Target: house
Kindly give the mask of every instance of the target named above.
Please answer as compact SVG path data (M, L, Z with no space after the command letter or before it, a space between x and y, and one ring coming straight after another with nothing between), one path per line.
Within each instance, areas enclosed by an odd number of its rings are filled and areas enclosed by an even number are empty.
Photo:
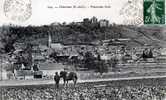
M44 56L40 55L33 55L32 58L34 62L44 62L46 60Z
M84 18L83 20L83 24L86 25L90 25L91 24L91 20L88 18Z
M50 46L50 48L57 50L59 50L63 49L64 45L60 43L51 43Z
M29 70L17 70L15 73L17 79L33 79L34 75L33 71Z
M105 19L103 19L99 21L99 26L102 27L108 27L109 25L109 21Z
M166 55L166 48L163 48L161 49L160 50L161 55Z

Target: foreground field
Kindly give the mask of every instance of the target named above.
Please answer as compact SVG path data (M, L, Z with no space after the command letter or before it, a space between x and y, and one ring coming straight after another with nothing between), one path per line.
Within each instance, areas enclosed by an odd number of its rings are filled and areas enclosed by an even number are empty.
M53 84L47 85L40 85L20 86L1 87L2 100L166 100L166 78L152 78L148 79L138 79L128 80L108 81L92 82L78 83L76 87L75 87L71 84L70 83L68 87L66 87L64 88L61 84L59 89L56 89L54 85Z

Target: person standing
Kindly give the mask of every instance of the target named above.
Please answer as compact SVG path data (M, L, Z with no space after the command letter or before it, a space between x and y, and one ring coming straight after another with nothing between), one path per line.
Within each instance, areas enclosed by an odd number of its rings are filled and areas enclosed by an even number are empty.
M60 75L59 77L58 72L56 72L54 78L56 88L58 89L59 87Z

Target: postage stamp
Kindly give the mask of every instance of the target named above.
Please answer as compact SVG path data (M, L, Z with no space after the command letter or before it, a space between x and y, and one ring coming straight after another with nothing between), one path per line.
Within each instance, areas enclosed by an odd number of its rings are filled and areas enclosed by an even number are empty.
M13 21L19 22L23 22L27 20L31 17L32 12L31 1L29 0L5 0L3 7L4 9L4 13L6 17Z
M165 0L144 0L144 24L165 24Z
M120 16L122 16L126 19L122 22L125 24L130 25L138 25L143 24L143 8L142 4L143 6L143 1L141 0L130 0L121 8L120 12Z

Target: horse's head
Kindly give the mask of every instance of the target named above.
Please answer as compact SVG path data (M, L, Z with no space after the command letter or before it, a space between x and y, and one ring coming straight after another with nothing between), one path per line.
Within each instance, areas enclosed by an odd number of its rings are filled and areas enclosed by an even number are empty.
M63 71L60 72L60 77L64 76L63 75Z
M61 71L60 73L60 77L64 78L65 77L66 77L67 72L65 71Z

